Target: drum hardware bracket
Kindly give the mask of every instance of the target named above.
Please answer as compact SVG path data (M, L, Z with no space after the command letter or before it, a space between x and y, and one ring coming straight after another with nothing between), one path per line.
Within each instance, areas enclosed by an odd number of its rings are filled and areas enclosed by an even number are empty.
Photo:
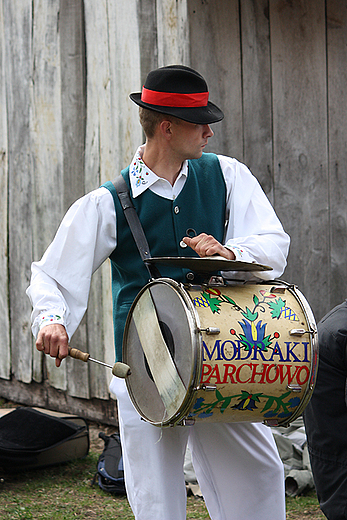
M262 423L269 427L278 427L279 425L279 423L277 419L267 419Z
M221 276L211 276L209 280L207 285L212 286L226 286L226 284L224 278Z
M208 327L204 329L199 328L198 331L199 332L206 332L207 335L216 335L220 334L220 329L216 327Z
M300 385L295 385L289 384L287 387L287 389L293 392L297 393L301 393L302 389Z
M284 294L287 288L286 286L273 286L270 291L271 293Z
M217 389L216 385L207 385L204 384L200 385L193 390L197 391L201 390L208 391L215 391Z
M193 426L195 423L195 419L193 418L184 418L180 424L179 422L179 425L184 426Z

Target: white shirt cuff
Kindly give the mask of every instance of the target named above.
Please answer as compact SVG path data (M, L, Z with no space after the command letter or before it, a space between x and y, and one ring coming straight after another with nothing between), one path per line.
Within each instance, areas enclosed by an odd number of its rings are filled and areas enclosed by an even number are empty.
M248 262L254 262L254 260L248 252L237 246L226 245L223 247L225 247L234 253L236 262L237 261Z
M37 324L40 331L44 326L48 325L57 324L65 325L63 317L56 314L46 313L41 314L37 319Z

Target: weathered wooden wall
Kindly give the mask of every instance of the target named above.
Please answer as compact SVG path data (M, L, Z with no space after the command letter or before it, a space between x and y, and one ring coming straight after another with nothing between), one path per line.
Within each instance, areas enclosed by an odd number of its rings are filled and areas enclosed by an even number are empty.
M211 142L211 149L233 156L247 164L260 181L292 240L288 263L283 279L298 285L309 301L317 320L331 308L347 298L347 266L345 260L347 240L347 207L344 203L347 179L347 126L344 116L347 112L347 1L311 0L293 2L286 0L220 0L216 2L192 0L188 2L189 8L191 64L206 76L211 87L211 95L225 110L226 120L215 126L215 136Z
M29 283L31 262L40 258L53 236L65 211L75 199L116 175L130 160L142 137L135 106L128 99L129 92L139 90L149 70L155 67L175 63L190 64L205 76L210 87L211 99L223 108L226 119L213 127L215 133L210 150L236 157L247 164L260 181L292 239L288 267L283 278L298 285L308 299L317 319L346 297L347 266L345 261L347 208L345 203L347 151L347 94L347 1L309 0L294 2L283 0L129 0L125 2L118 0L0 0L0 271L0 395L30 404L77 411L92 418L113 420L115 413L108 391L110 372L101 367L67 360L58 371L50 359L43 359L34 347L30 327L30 304L24 293ZM93 278L88 312L73 339L73 344L112 364L113 360L113 341L109 265L105 264Z

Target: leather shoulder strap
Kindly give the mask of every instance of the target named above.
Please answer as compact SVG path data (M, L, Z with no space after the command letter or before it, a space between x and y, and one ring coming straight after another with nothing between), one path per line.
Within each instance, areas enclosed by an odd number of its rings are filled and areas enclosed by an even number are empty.
M150 274L151 278L160 278L161 276L159 271L154 264L150 264L145 261L151 258L149 247L144 231L134 206L130 197L129 189L122 175L120 175L114 180L112 182L115 187L119 199L126 219L141 257L147 268Z

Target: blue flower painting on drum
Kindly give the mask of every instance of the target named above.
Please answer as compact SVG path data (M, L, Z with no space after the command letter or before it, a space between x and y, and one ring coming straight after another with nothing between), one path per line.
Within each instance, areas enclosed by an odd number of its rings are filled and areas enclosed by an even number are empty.
M240 306L230 297L222 293L220 289L213 287L209 287L202 292L200 297L193 299L194 305L198 307L207 305L211 309L212 313L220 313L222 304L229 304L242 315L244 319L238 322L242 329L243 333L237 334L235 329L231 329L230 333L238 338L246 351L253 349L257 349L263 351L267 351L274 339L278 339L281 335L276 331L272 336L270 334L266 336L266 323L261 320L257 321L260 312L264 313L267 307L270 312L271 318L277 320L281 318L288 319L292 321L299 321L299 318L293 310L286 306L286 302L269 291L263 290L259 291L260 297L254 293L253 298L254 307L250 309L247 307L244 309Z
M265 336L266 327L266 323L262 324L261 320L257 323L244 320L241 322L239 322L243 330L244 334L240 334L240 338L244 346L246 351L256 348L260 350L266 351L271 342L270 335Z

